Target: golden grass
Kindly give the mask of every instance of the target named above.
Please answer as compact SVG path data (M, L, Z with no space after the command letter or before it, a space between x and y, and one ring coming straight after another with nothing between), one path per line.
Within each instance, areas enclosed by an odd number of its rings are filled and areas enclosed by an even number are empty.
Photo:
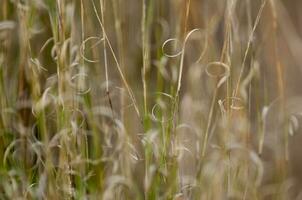
M295 8L301 6L300 1L262 0L166 0L125 1L121 0L65 0L0 0L0 199L144 199L152 200L169 199L173 200L206 199L301 199L300 161L299 124L302 111L299 86L301 60L299 56L302 44L299 22L301 15Z

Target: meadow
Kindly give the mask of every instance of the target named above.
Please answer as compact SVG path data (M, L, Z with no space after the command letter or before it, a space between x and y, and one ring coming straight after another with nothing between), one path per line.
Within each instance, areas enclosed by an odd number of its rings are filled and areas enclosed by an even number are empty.
M0 200L60 199L99 200L302 200L302 139L300 123L302 119L302 2L297 0L94 0L0 0Z

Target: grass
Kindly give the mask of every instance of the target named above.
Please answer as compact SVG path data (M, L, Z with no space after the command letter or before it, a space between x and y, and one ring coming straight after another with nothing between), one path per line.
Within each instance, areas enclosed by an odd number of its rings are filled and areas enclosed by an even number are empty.
M294 155L299 154L299 122L302 111L299 99L299 69L300 61L298 55L302 43L299 34L298 17L290 15L297 12L294 7L299 5L299 1L283 2L276 0L246 0L242 1L196 0L170 1L154 0L133 1L113 0L64 0L0 0L0 199L144 199L148 200L227 199L301 199L300 160Z

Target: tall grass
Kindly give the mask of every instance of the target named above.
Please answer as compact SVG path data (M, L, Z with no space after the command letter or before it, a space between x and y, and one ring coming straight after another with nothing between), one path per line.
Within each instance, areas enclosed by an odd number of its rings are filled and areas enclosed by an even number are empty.
M202 199L301 199L300 141L299 124L302 111L299 86L302 61L298 55L302 48L300 14L295 8L299 6L299 1L261 0L199 0L150 0L134 1L112 0L0 0L0 199L169 199L173 200Z

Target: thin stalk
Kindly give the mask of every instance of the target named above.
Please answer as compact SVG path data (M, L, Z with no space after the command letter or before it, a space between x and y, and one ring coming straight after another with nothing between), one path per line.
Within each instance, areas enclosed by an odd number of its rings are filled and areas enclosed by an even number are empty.
M132 90L129 85L124 75L122 70L115 53L113 49L110 41L108 38L102 22L98 14L95 4L93 0L91 0L93 6L94 12L101 27L103 31L103 34L104 38L106 41L113 57L116 64L117 69L122 80L132 101L134 107L138 117L141 119L140 110L139 112L138 106L136 102L136 100Z
M142 21L142 32L143 56L143 66L142 75L143 87L144 105L144 114L146 118L148 116L147 103L147 87L146 78L147 68L149 68L149 62L148 37L149 36L148 32L149 31L145 29L148 29L146 13L146 1L148 0L143 0L142 8L143 12Z
M262 12L266 4L267 0L263 0L260 8L257 15L252 31L250 34L244 56L241 66L241 68L238 80L237 81L236 86L233 97L237 97L237 95L241 81L243 75L248 54L250 50L254 35L256 29L260 21L261 15L262 17Z
M114 17L115 19L115 24L114 22L116 32L116 36L118 45L119 55L119 59L120 65L122 70L125 70L125 56L124 43L124 39L123 35L124 31L121 26L122 26L122 16L121 18L122 9L121 11L118 5L122 5L120 4L122 3L117 0L112 0ZM124 122L125 122L125 113L124 109L126 105L126 99L124 94L122 91L120 100L121 108L121 121ZM122 83L121 87L124 92L124 86Z

